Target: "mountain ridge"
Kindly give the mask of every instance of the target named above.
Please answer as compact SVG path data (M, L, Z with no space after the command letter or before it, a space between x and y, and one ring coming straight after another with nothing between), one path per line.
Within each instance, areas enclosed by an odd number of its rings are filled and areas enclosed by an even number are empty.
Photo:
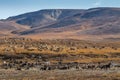
M26 37L31 36L31 37L35 36L41 38L46 36L47 39L47 36L49 40L50 36L52 38L75 38L79 39L86 37L89 39L90 38L101 36L103 38L107 38L111 37L115 38L119 36L120 34L120 17L120 8L106 7L97 7L99 8L81 9L49 9L41 10L33 12L27 13L12 17L7 18L5 21L7 22L11 22L11 21L19 25L23 26L27 26L27 29L24 29L18 32L16 30L17 34L16 35L24 36ZM15 31L14 29L13 31Z

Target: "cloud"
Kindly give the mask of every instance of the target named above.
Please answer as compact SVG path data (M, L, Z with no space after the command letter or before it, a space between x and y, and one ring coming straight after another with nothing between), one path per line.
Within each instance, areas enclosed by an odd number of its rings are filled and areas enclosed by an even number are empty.
M93 6L97 7L101 6L102 2L102 0L99 0L95 2L94 1Z

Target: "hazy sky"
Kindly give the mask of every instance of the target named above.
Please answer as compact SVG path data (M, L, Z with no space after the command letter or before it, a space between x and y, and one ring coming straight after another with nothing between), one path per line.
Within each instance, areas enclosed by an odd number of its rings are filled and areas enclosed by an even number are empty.
M120 0L0 0L0 19L7 18L7 17L16 15L28 12L30 12L43 9L83 9L97 7L120 7Z

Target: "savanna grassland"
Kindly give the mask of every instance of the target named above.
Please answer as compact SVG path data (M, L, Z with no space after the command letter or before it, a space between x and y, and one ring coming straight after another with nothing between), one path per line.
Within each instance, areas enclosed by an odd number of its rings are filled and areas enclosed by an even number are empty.
M1 39L0 40L0 79L3 80L109 80L119 80L120 78L120 42L118 41L87 41L70 39L66 39L46 40L35 40L28 38L3 38Z
M114 60L118 61L120 56L120 42L118 41L113 41L115 42L109 41L86 41L70 39L66 40L62 39L50 40L36 40L21 38L10 38L6 39L0 39L0 54L3 55L17 55L15 56L22 54L34 54L38 55L38 54L59 57L59 55L63 55L62 59L64 62L68 61L83 62L92 62L105 61ZM55 61L57 60L53 60L53 62Z

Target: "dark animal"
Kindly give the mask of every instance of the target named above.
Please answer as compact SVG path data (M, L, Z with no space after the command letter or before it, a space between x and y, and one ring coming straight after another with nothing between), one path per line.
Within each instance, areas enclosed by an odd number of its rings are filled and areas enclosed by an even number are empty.
M109 63L107 64L101 65L101 63L98 67L101 69L106 69L106 70L111 68L111 65L113 64Z

